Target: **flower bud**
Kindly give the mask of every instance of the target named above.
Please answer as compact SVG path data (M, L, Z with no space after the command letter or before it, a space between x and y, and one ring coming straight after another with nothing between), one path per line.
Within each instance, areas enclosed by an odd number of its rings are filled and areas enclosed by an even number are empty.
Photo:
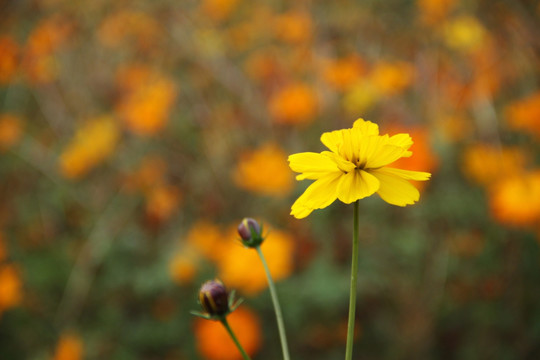
M238 233L240 236L243 244L248 247L257 247L262 243L264 239L262 236L262 228L257 221L252 218L244 218L238 226Z
M217 280L210 280L204 283L201 287L199 294L199 300L202 307L205 312L212 316L216 315L219 316L227 314L229 311L229 296L228 292L226 288L222 282L216 279Z

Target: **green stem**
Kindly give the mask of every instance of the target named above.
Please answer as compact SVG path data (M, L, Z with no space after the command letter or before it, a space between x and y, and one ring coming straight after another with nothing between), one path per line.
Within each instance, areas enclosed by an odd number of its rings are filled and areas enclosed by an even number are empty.
M259 245L254 249L256 249L261 260L266 273L267 278L270 292L277 320L278 329L281 342L284 360L288 360L290 359L285 331L282 314L274 283L272 279L271 274L263 254Z
M351 278L350 287L350 293L349 310L347 336L346 351L345 360L352 360L352 354L354 337L355 317L356 301L357 285L358 263L359 241L359 232L358 215L359 201L357 200L354 204L353 236L352 253Z
M224 326L242 355L244 359L245 360L252 360L249 356L245 351L239 342L228 323L226 316L223 316L220 321Z

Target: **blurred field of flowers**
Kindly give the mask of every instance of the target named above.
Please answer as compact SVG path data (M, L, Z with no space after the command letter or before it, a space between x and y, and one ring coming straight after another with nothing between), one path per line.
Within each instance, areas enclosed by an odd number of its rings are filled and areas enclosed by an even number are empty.
M262 248L278 286L293 359L341 359L346 337L352 209L338 202L299 221L289 215L291 205L309 184L297 183L287 163L288 153L323 150L318 138L322 132L349 127L359 117L378 123L383 133L409 132L415 141L412 158L400 160L399 168L432 172L431 181L417 184L422 194L418 204L405 208L390 207L375 195L360 204L361 245L355 359L540 359L540 5L538 1L391 0L283 1L208 0L196 1L128 1L4 0L0 4L0 359L241 359L219 325L192 317L200 283L216 276L247 300L229 319L247 351L259 360L276 360L282 355L263 269L254 252L237 242L236 225L246 215L262 221L269 235Z

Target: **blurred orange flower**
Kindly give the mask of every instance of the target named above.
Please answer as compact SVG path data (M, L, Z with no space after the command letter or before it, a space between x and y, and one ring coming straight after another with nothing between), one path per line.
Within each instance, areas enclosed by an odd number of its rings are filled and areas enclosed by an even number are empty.
M532 133L534 135L540 138L540 92L536 92L520 100L515 101L506 107L505 112L506 117L509 124L514 129Z
M72 140L63 151L59 160L60 170L63 176L70 179L79 179L101 163L112 154L119 139L120 134L114 119L108 116L102 116L91 120L84 124L76 133Z
M108 47L114 48L122 44L133 42L137 44L139 48L146 49L154 45L160 34L159 24L155 19L143 12L132 10L125 10L110 15L104 19L99 28L98 32L98 36L101 43Z
M54 16L40 22L30 35L25 46L22 65L27 79L33 84L41 84L53 81L57 77L58 69L54 54L60 48L66 43L72 31L73 25L65 19L58 16Z
M218 261L227 250L229 244L224 240L225 238L220 228L211 222L204 220L199 220L191 228L186 238L186 242L200 252L204 256L210 260Z
M153 186L165 183L165 175L167 168L166 162L163 158L155 156L148 156L143 158L137 170L127 176L127 183L130 191L139 190L146 193L151 190Z
M369 77L371 82L379 91L382 95L395 95L400 93L409 87L412 83L414 79L415 73L414 67L410 64L406 62L400 61L389 62L385 61L382 61L376 64Z
M122 68L118 71L117 78L118 87L123 92L120 100L116 107L116 112L130 130L139 135L152 135L163 129L166 124L170 112L176 97L176 88L174 83L163 75L153 71L145 66L134 65Z
M328 62L324 65L323 76L325 81L332 87L337 90L344 91L350 89L355 84L356 84L365 71L364 65L362 61L358 56L352 55L344 58L327 61Z
M269 110L275 122L286 124L306 124L312 122L317 114L318 102L317 95L311 87L301 83L293 83L283 88L272 96L269 103Z
M529 158L528 154L523 149L516 147L498 147L487 144L474 144L466 148L463 154L462 167L463 172L470 178L477 183L486 186L494 183L500 180L502 174L518 174L522 172L528 162Z
M247 295L254 295L261 291L267 287L267 281L265 272L258 255L253 249L245 248L239 242L236 246L231 242L238 237L235 227L229 231L228 239L229 239L227 250L222 253L218 263L219 273L218 277L229 287L237 289ZM268 231L268 236L262 244L261 248L267 261L272 276L275 281L288 277L293 272L293 263L294 243L292 238L288 233L273 229L269 230L266 226L264 231Z
M404 132L409 133L414 140L413 145L408 149L414 153L414 156L408 157L403 157L392 163L392 166L400 169L409 170L422 169L427 172L432 173L439 167L439 160L430 142L431 135L428 129L419 127L413 128L406 127L396 124L385 128L385 133L400 133ZM428 184L425 182L415 181L414 184L417 188L421 189Z
M159 221L164 221L170 218L178 208L179 205L182 199L179 189L174 186L168 185L161 185L153 188L147 193L146 206L146 213L151 219Z
M273 51L266 49L268 50L260 51L256 52L249 57L245 63L245 67L247 72L252 79L259 81L268 81L272 80L281 72L280 65L278 61L277 56Z
M22 134L22 125L20 120L17 116L10 114L0 114L0 151L5 150L17 143L20 138Z
M83 359L84 347L83 343L79 336L71 333L65 333L60 336L54 355L53 360L79 360Z
M265 195L284 196L288 194L293 186L293 181L288 166L287 159L287 155L277 144L271 143L267 143L257 149L250 151L246 151L241 154L239 161L233 173L233 177L236 184L242 188L257 193Z
M12 80L16 73L19 61L18 57L19 55L19 46L10 36L4 35L0 37L0 84L7 84Z
M5 310L17 305L21 303L22 297L22 284L20 278L19 273L15 266L11 264L0 264L0 316Z
M297 44L306 42L310 40L313 34L313 26L311 17L307 13L299 11L291 11L283 14L277 15L273 24L273 29L278 39L293 44Z
M221 21L227 19L235 10L240 0L203 0L201 6L202 13L207 16L214 21Z
M527 227L533 225L537 225L540 220L540 170L536 170L525 174L512 176L502 180L493 186L490 192L490 198L489 200L491 212L495 219L504 224Z
M456 0L417 0L417 5L421 22L427 25L438 25L441 21L445 19L448 14L452 9L455 6Z
M195 254L190 254L182 251L175 253L175 254L169 263L169 272L171 277L176 283L180 285L188 283L192 281L195 276L197 271L197 267L195 261Z
M4 260L6 258L7 254L7 249L4 240L4 236L2 232L0 232L0 262Z
M217 321L213 321L197 318L195 321L194 331L196 339L196 345L199 353L209 360L242 360L242 356L221 323ZM258 352L262 342L262 333L259 319L254 312L250 310L245 306L241 306L233 312L227 317L230 326L237 337L240 343L248 355L252 356Z

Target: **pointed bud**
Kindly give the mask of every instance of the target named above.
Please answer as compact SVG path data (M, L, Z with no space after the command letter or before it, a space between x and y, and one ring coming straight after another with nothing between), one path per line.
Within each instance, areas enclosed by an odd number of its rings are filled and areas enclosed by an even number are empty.
M264 240L262 233L262 228L257 221L252 218L244 218L238 226L238 233L240 236L243 244L248 247L256 247L260 245Z
M199 294L199 300L202 307L205 312L212 316L221 316L227 314L229 311L229 296L228 292L226 288L222 282L216 279L205 282L201 287Z

